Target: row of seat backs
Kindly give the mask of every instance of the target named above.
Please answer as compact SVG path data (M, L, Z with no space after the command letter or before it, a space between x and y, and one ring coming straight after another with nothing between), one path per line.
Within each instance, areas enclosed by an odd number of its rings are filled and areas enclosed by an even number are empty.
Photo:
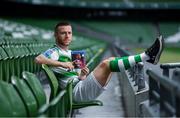
M27 46L21 45L20 46L16 45L17 46L6 46L0 47L0 70L1 74L0 76L0 80L3 80L9 82L10 78L13 75L17 75L15 76L21 77L21 74L23 71L36 72L40 71L40 66L35 63L34 61L34 57L38 54L43 51L47 48L51 46L49 45L44 47L46 48L42 48L43 46L38 47L39 45L34 46L30 46L29 49ZM36 52L35 50L36 48Z
M0 104L1 108L0 113L0 117L27 117L25 116L32 117L40 116L47 117L65 117L69 113L71 108L68 107L69 97L68 93L66 90L58 91L57 95L48 102L47 102L45 93L43 89L41 84L38 79L33 73L27 72L23 72L23 79L17 78L19 77L13 76L11 78L11 83L7 83L2 81L0 81L0 95L1 93L0 100Z
M3 112L5 111L1 110L0 111L1 116L36 116L39 108L43 105L44 105L46 101L46 97L40 82L39 82L37 76L29 72L24 72L22 73L23 79L17 78L19 77L13 76L11 78L11 82L14 86L15 90L9 91L5 93L8 93L4 99L1 98L3 104L1 106L6 106L9 108L4 108L2 109L7 109L7 112ZM56 92L52 92L56 89L52 89L50 100L51 101L50 104L46 104L48 110L47 110L43 112L46 113L48 112L48 116L64 116L70 112L72 108L69 108L70 104L73 104L68 102L73 100L72 99L68 99L69 97L69 93L73 92L71 91L69 91L66 95L64 99L66 101L60 100L62 99L59 94L61 93L57 88L56 93L57 94L53 94ZM9 104L13 106L16 106L16 103L18 103L20 108L16 111L11 111L15 109L14 108L10 106L9 106L5 104ZM0 81L1 83L5 84L4 86L0 86L0 88L9 88L9 86L13 86L10 84L6 83L2 81ZM54 111L54 109L59 109L58 111L62 110L59 113ZM54 85L55 82L51 81L51 85ZM11 96L11 92L12 92L16 95ZM17 98L14 102L13 98ZM7 103L7 98L11 99L10 100L9 99ZM6 90L2 90L1 93ZM17 93L18 94L20 95L18 97ZM56 87L58 88L58 84ZM51 88L55 88L55 85L54 87ZM15 114L11 114L11 113L14 113ZM16 91L15 93L14 91L17 90ZM66 92L62 93L65 94L65 93ZM22 100L22 101L20 100L21 98ZM6 113L9 112L11 112L10 113ZM58 103L56 102L59 101Z
M18 38L14 38L10 36L1 37L0 35L0 45L21 45L28 44L28 45L36 43L37 44L39 44L43 42L47 44L54 43L55 43L55 40L53 38L46 40L45 40L40 37L35 37L37 38L31 37Z
M1 87L0 85L1 101L1 106L3 110L0 110L0 116L36 116L39 108L46 103L46 96L41 85L41 84L38 79L33 73L27 72L23 72L23 79L13 76L11 78L11 84L0 81ZM92 101L84 103L73 103L72 96L72 81L73 80L69 81L67 86L65 90L63 90L68 92L58 91L56 91L56 95L51 98L50 103L45 105L47 109L44 112L46 115L48 110L48 115L46 116L67 116L67 114L71 114L74 106L74 109L95 105L102 105L102 102L98 101ZM18 103L19 110L15 110L16 108L16 104ZM55 110L59 110L56 113ZM7 94L2 94L5 92ZM59 96L63 96L62 98ZM51 93L53 92L52 90Z
M0 112L0 116L3 117L11 117L11 116L15 117L22 116L20 117L31 116L36 116L40 107L46 103L46 96L42 86L38 79L34 74L27 72L23 72L23 79L13 76L11 78L11 83L7 83L2 81L0 81L0 95L1 93L0 100L1 108Z
M14 58L26 56L30 56L34 55L35 56L43 52L49 48L53 47L53 44L32 44L28 45L8 45L2 46L0 47L1 53L0 52L1 58L5 59L6 58ZM82 50L83 48L86 52L86 59L88 60L95 54L98 49L103 48L106 46L102 44L103 45L87 45L89 46L82 45L86 47L80 48L82 46L77 46L76 48L72 48L76 50L80 49Z
M2 49L0 50L4 50L4 51L9 58L13 57L26 56L33 55L37 55L51 47L53 47L53 43L51 44L44 44L40 43L42 44L38 44L22 45L7 45L1 46Z
M29 45L9 45L0 47L0 59L12 58L16 58L26 56L30 56L34 55L35 56L41 53L51 47L53 47L53 44L33 44ZM95 54L98 49L103 48L106 46L104 45L93 45L86 47L80 49L85 49L86 53L86 59L88 60ZM78 49L77 47L76 50Z
M10 58L8 59L15 58L26 56L30 56L34 55L35 56L41 53L51 47L53 47L53 44L32 44L30 45L8 45L0 47L0 59L3 59ZM88 46L80 49L85 49L86 53L86 59L88 60L95 54L98 49L103 48L106 46L104 45L92 45ZM75 48L76 50L79 48Z
M11 75L15 75L19 77L21 77L22 70L23 71L36 72L40 71L40 66L34 62L34 60L35 56L39 54L46 49L50 47L50 45L42 45L39 44L35 45L36 44L28 46L22 45L6 46L0 47L0 71L2 74L0 75L0 79L5 81L9 82L10 78ZM86 60L89 61L93 55L95 55L96 52L95 49L97 50L102 47L104 46L102 45L95 45L85 49L86 51ZM92 63L94 64L91 64L90 69L95 66L96 63Z

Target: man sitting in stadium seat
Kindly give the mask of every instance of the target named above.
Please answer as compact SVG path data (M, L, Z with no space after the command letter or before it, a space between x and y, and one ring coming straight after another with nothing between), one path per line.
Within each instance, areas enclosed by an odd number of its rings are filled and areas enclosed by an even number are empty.
M60 85L62 86L66 84L68 78L72 78L73 77L75 81L77 80L81 80L75 86L73 90L73 97L75 101L86 101L95 99L103 92L111 77L111 73L114 72L118 72L126 70L130 68L136 64L138 62L142 62L146 61L153 64L157 64L158 62L163 49L164 41L161 35L156 40L153 45L144 52L140 54L130 56L126 57L111 57L102 61L96 68L89 74L89 68L85 67L81 69L81 73L79 74L73 71L74 70L74 66L72 61L71 60L71 50L69 50L68 46L69 46L72 40L72 29L71 24L70 24L66 22L60 22L55 26L55 30L54 35L56 40L56 44L54 47L49 49L35 58L36 63L41 64L46 64L50 66L56 67L62 67L71 70L64 73L60 73L61 77L59 80L60 81Z

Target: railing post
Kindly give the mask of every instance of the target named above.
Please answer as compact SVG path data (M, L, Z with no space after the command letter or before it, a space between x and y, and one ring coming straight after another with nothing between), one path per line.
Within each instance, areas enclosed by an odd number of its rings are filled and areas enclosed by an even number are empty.
M180 69L176 68L173 72L172 79L177 82L180 83Z
M160 86L160 94L161 98L160 103L160 110L162 111L163 110L167 110L163 108L166 108L164 106L164 102L166 102L166 101L175 108L176 105L175 94L169 91L165 88L162 86ZM163 75L169 78L169 69L170 68L167 67L163 68ZM171 114L168 110L166 113L166 116L173 116L174 113L172 112ZM177 73L175 72L172 74L175 75L174 73ZM174 79L174 77L171 78ZM168 96L170 97L167 97Z
M169 90L162 86L160 86L160 97L161 95L160 104L160 109L162 114L162 110L167 110L163 108L165 108L164 104L166 104L163 102L167 101L169 101L167 102L171 104L169 105L172 105L175 109L176 104L175 97L175 93L174 92L170 92ZM163 68L163 75L169 78L169 68L167 67L168 68ZM173 114L173 110L172 112L167 111L166 114L166 116L173 116L174 112ZM174 75L175 77L176 74L175 73L177 72L174 72L173 76ZM172 77L173 79L175 78L173 77ZM170 97L167 97L168 96Z
M163 68L163 75L167 77L169 77L169 68Z
M154 80L150 75L149 77L149 99L150 103L149 101L150 105L150 106L157 102L158 101L160 96L159 97L159 93L160 89L159 91L158 81L157 83L156 80Z
M176 95L176 100L175 104L176 110L176 117L180 117L180 89L178 93L177 94L179 95ZM180 85L180 69L178 68L176 68L173 72L172 78L174 81L179 83Z
M161 84L160 85L160 116L163 116L161 117L165 116L169 116L169 117L174 115L175 114L173 108L169 107L169 109L165 109L170 105L166 106L165 105L166 103L164 102L168 102L172 107L175 107L175 98L174 94L175 96L174 92L172 92L170 91ZM171 109L171 111L168 110ZM164 112L165 111L167 112Z
M176 98L176 117L180 117L180 89L177 93Z

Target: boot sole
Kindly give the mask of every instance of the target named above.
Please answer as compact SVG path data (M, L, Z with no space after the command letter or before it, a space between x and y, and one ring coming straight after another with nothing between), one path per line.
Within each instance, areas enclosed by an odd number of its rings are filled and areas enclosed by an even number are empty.
M162 36L161 36L158 38L160 43L160 48L158 53L153 64L157 64L159 61L161 55L164 48L164 40Z

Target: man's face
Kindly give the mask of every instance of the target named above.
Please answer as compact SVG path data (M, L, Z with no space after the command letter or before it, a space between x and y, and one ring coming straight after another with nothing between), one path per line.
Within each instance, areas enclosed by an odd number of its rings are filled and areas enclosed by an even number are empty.
M69 46L70 42L71 44L72 38L72 30L71 26L59 26L57 32L55 34L56 41L58 44L59 45L65 46Z

